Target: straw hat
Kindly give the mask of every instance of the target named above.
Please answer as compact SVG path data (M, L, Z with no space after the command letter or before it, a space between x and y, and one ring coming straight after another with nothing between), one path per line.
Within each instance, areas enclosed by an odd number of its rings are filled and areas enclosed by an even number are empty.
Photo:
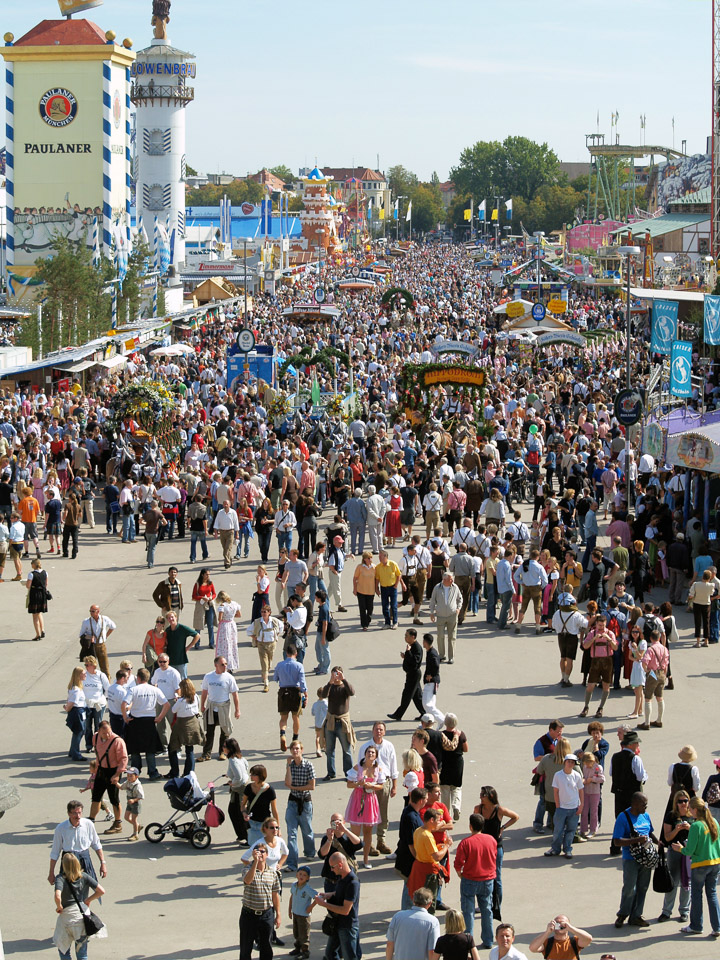
M682 762L688 763L692 763L697 760L697 754L694 747L691 745L686 745L679 751L678 756Z

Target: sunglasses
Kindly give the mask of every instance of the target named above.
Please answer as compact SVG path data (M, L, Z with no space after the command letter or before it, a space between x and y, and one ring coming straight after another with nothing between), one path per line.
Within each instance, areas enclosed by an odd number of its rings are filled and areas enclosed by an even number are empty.
M277 825L271 825L267 828L269 829L274 830L279 830L279 826Z
M677 803L679 805L686 805L690 803L689 799L681 799L683 800L678 800Z

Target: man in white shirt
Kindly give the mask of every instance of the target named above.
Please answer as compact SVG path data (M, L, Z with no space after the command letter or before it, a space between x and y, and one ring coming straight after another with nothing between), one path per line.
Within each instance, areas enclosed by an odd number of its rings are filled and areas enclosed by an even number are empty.
M239 521L236 511L232 508L228 499L223 504L217 514L213 523L213 528L215 539L219 536L222 548L225 570L231 567L233 559L232 550L234 540L239 540Z
M107 875L106 860L93 821L82 816L83 804L76 800L70 800L67 805L68 819L59 824L55 829L50 856L50 865L48 880L51 886L56 882L55 866L63 853L72 853L78 858L84 871L95 879L95 873L89 854L90 849L95 849L100 863L100 877L104 879Z
M122 704L130 698L130 690L127 686L128 674L126 670L121 669L116 672L116 681L107 688L106 695L109 716L112 732L118 735L123 735L125 727L125 722L122 710Z
M108 617L101 614L98 604L93 604L89 609L90 616L82 622L80 630L81 656L83 657L91 655L95 657L101 670L106 676L110 673L106 647L106 640L116 628L116 624Z
M582 775L575 769L579 758L574 754L568 754L564 759L563 768L554 775L552 784L556 808L554 816L554 827L553 840L550 850L545 852L544 856L559 856L562 850L565 859L573 859L572 848L573 840L583 806L584 794L584 783Z
M231 735L233 728L231 716L231 699L234 706L234 719L240 719L239 697L237 684L232 674L227 671L227 659L218 655L214 660L215 669L205 675L202 682L201 711L205 716L206 735L202 757L197 758L199 762L211 759L216 726L220 727L219 759L224 759L222 752L226 738Z
M368 496L365 503L367 511L367 528L370 540L371 549L373 554L378 554L382 546L382 528L384 516L387 511L387 505L383 497L377 493L375 485L368 485Z
M512 924L506 923L500 923L496 929L496 944L491 950L489 956L489 960L527 960L527 956L514 947L515 930Z
M297 526L297 519L292 511L290 501L284 498L275 516L274 527L278 542L278 550L285 548L289 553L292 548L292 543L293 531Z
M158 667L152 677L152 684L160 689L166 698L170 706L170 712L178 696L181 677L179 672L169 664L169 656L164 652L158 658ZM163 747L163 752L167 751L171 724L167 715L163 715L163 719L157 728L159 737Z
M171 707L163 692L149 683L150 675L148 670L141 668L137 671L137 684L130 690L128 699L122 705L122 710L127 726L124 736L126 741L131 765L140 771L142 767L142 753L146 754L149 781L162 779L156 767L155 755L161 751L161 743L156 728L161 723ZM158 713L158 703L162 707Z
M361 744L358 750L358 763L362 763L367 749L371 745L375 746L378 752L378 763L385 776L383 784L383 790L377 794L379 803L381 820L377 827L377 842L376 847L371 847L370 855L374 856L394 854L385 842L389 821L388 814L389 799L395 797L397 792L398 768L396 752L392 743L385 738L386 730L386 723L377 720L373 725L371 739Z

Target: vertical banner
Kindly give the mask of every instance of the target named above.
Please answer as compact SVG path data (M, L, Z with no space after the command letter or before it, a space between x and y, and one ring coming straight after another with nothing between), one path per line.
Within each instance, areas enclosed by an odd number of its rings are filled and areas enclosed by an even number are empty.
M706 344L711 345L715 345L720 344L720 296L714 296L706 295L704 299L704 339Z
M671 353L673 342L677 339L678 321L678 311L679 305L678 301L655 300L652 305L651 346L651 352L667 355Z
M686 399L691 397L692 391L691 376L692 346L691 342L677 340L672 344L671 357L670 386L670 393L675 396Z

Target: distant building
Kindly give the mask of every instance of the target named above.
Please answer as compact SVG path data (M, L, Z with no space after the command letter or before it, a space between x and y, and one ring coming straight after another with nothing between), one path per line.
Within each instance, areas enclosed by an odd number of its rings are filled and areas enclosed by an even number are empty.
M450 181L446 181L437 185L440 192L443 205L446 211L448 209L456 195L456 188L454 182Z
M262 184L268 188L271 193L279 193L284 191L285 187L285 182L280 178L276 176L265 168L255 174L249 175L244 179Z
M567 175L569 182L581 176L586 176L590 174L591 168L591 163L582 161L584 162L560 162L559 166L561 171Z
M224 173L220 174L207 174L207 182L214 185L223 186L228 185L238 179L236 176Z

